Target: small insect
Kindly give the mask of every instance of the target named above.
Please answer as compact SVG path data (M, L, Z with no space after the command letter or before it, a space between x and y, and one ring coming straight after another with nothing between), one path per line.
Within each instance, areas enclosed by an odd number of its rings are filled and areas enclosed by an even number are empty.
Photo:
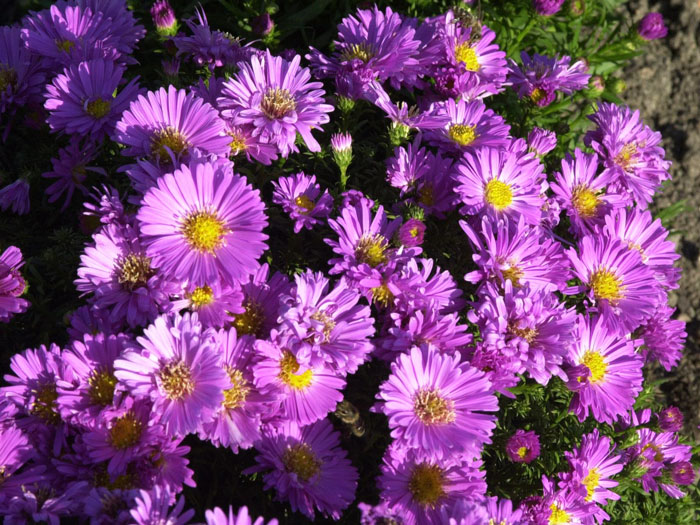
M468 42L472 44L480 40L482 35L481 12L480 2L476 14L471 11L468 11L462 8L455 9L455 20L462 28L471 30Z
M339 418L341 422L348 426L353 435L357 437L362 437L366 431L364 423L357 408L351 403L347 401L341 401L337 406L334 415Z

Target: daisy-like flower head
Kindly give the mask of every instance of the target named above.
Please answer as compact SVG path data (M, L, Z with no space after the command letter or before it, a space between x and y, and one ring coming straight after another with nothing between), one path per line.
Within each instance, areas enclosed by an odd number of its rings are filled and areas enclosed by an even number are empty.
M253 346L255 339L248 335L238 337L234 328L218 331L217 338L223 354L222 365L231 383L231 388L224 390L224 398L212 421L204 424L199 432L200 438L210 440L214 445L229 447L237 454L239 448L248 449L260 438L261 416L265 409L265 404L270 401L269 397L262 396L254 384L253 369L256 361Z
M156 485L150 491L140 490L138 495L135 499L135 506L130 512L133 522L137 525L152 525L160 523L166 523L169 525L184 525L190 522L196 511L191 509L184 512L185 500L183 496L178 499L175 507L171 509L175 496L166 488Z
M203 153L226 157L229 151L230 138L224 133L225 125L215 109L196 96L182 89L178 90L172 85L167 90L163 87L156 91L150 91L131 102L128 110L124 111L112 137L115 141L127 146L121 153L126 156L147 157L155 162L171 166L174 160L187 161L192 155L194 147Z
M597 112L589 117L598 127L594 130L589 131L584 138L585 144L593 149L602 160L606 172L611 172L615 189L628 196L628 203L636 206L649 204L662 182L670 178L670 163L664 159L664 149L660 146L662 135L654 131L643 123L638 110L632 111L628 106L618 106L612 103L601 102Z
M314 520L316 509L323 515L337 520L354 499L357 485L358 473L347 458L347 453L340 448L340 436L327 419L302 427L294 423L284 424L276 430L272 429L265 433L256 446L259 454L256 458L258 464L243 473L264 472L265 489L275 488L278 500L288 501L293 511L298 511Z
M543 496L533 500L528 504L524 502L520 504L524 511L523 523L534 523L546 525L577 525L588 523L587 519L594 513L595 504L591 502L587 503L575 492L565 489L558 489L554 482L550 481L544 474L542 478Z
M179 311L185 308L193 312L197 312L200 321L205 328L222 328L226 322L230 322L233 315L245 313L245 309L242 305L244 297L239 285L231 286L217 282L198 286L188 285L184 287L178 299L173 301L173 310Z
M560 244L556 242L541 229L527 224L525 219L521 214L516 221L495 220L488 216L482 218L480 234L465 221L460 221L460 225L466 234L474 250L472 257L479 269L469 273L465 277L466 281L476 284L493 282L502 288L508 280L515 289L528 285L532 291L554 291L564 289L570 273L568 260Z
M495 219L506 218L517 221L519 216L523 216L527 224L537 225L541 221L543 201L540 191L540 186L544 176L542 164L530 155L522 156L510 151L488 147L484 147L472 152L465 152L461 160L456 163L456 171L453 175L456 182L456 191L459 195L464 206L461 211L468 215L487 215Z
M169 295L177 292L177 285L165 279L142 247L136 232L131 227L114 224L108 224L93 236L93 242L85 247L78 270L78 278L74 281L78 290L85 293L93 293L92 302L98 308L109 313L112 319L121 322L126 321L130 327L141 326L153 321L159 313L170 310L171 306Z
M398 313L391 314L395 326L388 328L389 335L382 343L383 348L390 352L388 357L394 358L392 354L405 352L413 346L419 346L428 343L441 352L452 353L456 351L464 351L466 345L470 344L474 337L467 331L469 326L461 323L458 313L441 314L436 306L429 303L424 307L414 311L406 317Z
M120 60L127 64L136 64L137 62L131 56L139 40L143 39L146 34L145 26L139 24L133 12L126 3L121 0L77 0L75 3L84 9L90 9L94 13L101 12L104 18L111 19L109 26L109 34L118 41L117 48L122 55Z
M573 343L570 347L568 359L572 367L567 372L569 379L567 387L575 393L569 409L583 422L590 412L597 421L612 424L618 417L631 409L642 387L642 359L635 351L633 342L622 335L616 330L610 328L604 317L600 316L592 318L580 316Z
M261 516L254 520L250 517L249 511L246 506L240 508L234 513L233 509L230 505L227 513L219 507L205 511L206 525L278 525L278 520L274 519L267 521Z
M660 429L665 432L679 432L683 427L684 418L683 414L677 406L669 406L656 414L657 423Z
M38 99L44 83L44 73L40 68L36 57L29 52L21 38L21 29L16 27L1 26L0 31L0 118L6 113L12 113L29 101Z
M416 188L419 180L423 179L430 169L430 163L431 159L434 155L424 147L421 147L418 137L413 142L404 147L395 147L393 157L387 159L387 181L392 186L399 189L402 197Z
M417 219L410 219L405 223L403 224L399 230L398 235L399 242L406 247L412 247L419 246L423 243L426 226L423 222Z
M280 177L277 181L273 181L273 202L281 206L294 222L294 232L299 233L303 227L310 230L317 224L323 224L333 208L333 199L326 189L321 196L321 187L316 182L316 177L307 175L302 172L286 177Z
M122 78L125 68L112 62L101 59L96 59L70 65L53 79L52 83L47 85L45 109L49 111L47 122L53 131L64 131L69 134L76 134L82 137L90 136L92 140L100 140L104 134L111 135L117 122L128 105L136 96L139 90L137 83L138 77L133 79L114 96Z
M495 425L495 417L483 412L495 412L498 408L497 398L491 393L491 385L482 372L461 361L459 352L451 356L440 354L434 347L426 346L420 348L414 347L409 353L401 354L392 365L392 373L386 382L381 385L377 397L382 403L382 409L389 419L392 436L397 442L438 460L460 454L471 457L479 456L484 443L490 443L490 436Z
M226 135L230 137L230 151L229 156L232 158L244 153L249 162L256 161L266 165L269 165L278 158L277 148L275 144L268 143L262 136L256 133L256 128L251 125L234 125L230 121L226 121Z
M431 305L442 314L460 311L466 302L461 298L462 292L458 287L456 282L448 271L442 271L432 259L414 257L408 261L402 269L402 274L407 278L395 305L395 310L407 313Z
M602 226L606 218L613 210L625 206L626 200L623 195L606 189L612 179L609 173L598 175L598 157L594 154L587 154L576 148L573 157L568 154L561 164L562 171L554 174L556 182L551 183L551 188L562 208L566 209L571 225L570 230L577 236L593 232L596 227Z
M645 265L638 250L630 249L624 242L606 235L586 235L578 242L578 252L573 248L566 250L575 274L583 284L579 286L567 288L564 293L574 293L585 292L597 311L603 314L611 323L619 325L629 332L636 329L643 320L651 315L665 294L650 268Z
M323 362L313 365L303 365L297 359L293 342L288 336L278 336L273 333L272 340L258 340L254 346L259 360L253 371L256 386L261 394L269 399L275 399L279 407L276 416L293 422L301 426L310 424L323 418L336 407L343 397L341 392L345 385L345 380L336 372Z
M24 292L26 287L26 283L19 270L24 264L22 253L16 246L10 246L0 254L0 322L8 322L15 314L25 312L30 305L27 300L20 297Z
M137 218L147 253L164 273L197 286L204 286L219 280L230 285L245 278L259 267L258 259L268 246L263 242L268 238L262 231L267 222L259 192L246 183L246 179L233 173L231 166L195 161L159 178L157 186L145 193Z
M668 29L665 25L663 17L659 12L652 12L646 14L638 24L637 27L637 34L643 39L647 41L663 38L667 35Z
M557 144L557 138L554 131L548 130L542 128L534 127L527 136L528 151L534 153L537 157L542 157L554 149Z
M254 135L269 143L276 145L281 155L286 158L290 153L299 151L295 144L296 134L299 133L310 150L315 152L321 149L320 145L313 137L311 131L330 121L327 114L333 111L333 106L323 103L324 92L320 82L309 82L311 75L308 69L299 67L301 57L297 55L290 61L270 55L269 49L264 57L253 56L250 61L239 64L241 70L224 84L219 104L223 111L223 116L232 120L234 125L251 125L255 128Z
M526 51L521 51L522 68L514 61L510 59L509 68L509 80L521 99L527 97L537 106L546 106L555 100L558 91L568 95L587 87L590 76L585 63L580 60L572 64L569 56L559 56L549 57L535 54L531 58Z
M382 500L387 501L391 509L401 517L405 525L425 525L433 523L443 523L440 519L442 512L450 508L461 500L477 499L486 493L486 484L483 471L479 470L482 461L472 459L464 455L456 455L448 460L437 461L417 450L405 449L395 446L390 446L385 454L380 476L377 482Z
M202 6L195 10L197 19L191 18L185 21L193 36L178 35L174 37L173 41L177 48L178 57L184 55L190 58L198 66L206 66L212 71L217 67L234 64L244 57L239 41L227 33L211 29Z
M141 348L128 351L115 361L115 375L133 395L150 397L153 402L153 412L160 415L160 420L170 435L181 435L196 431L200 424L209 420L224 398L223 390L231 387L229 379L221 364L221 356L217 349L213 331L203 331L196 314L174 314L158 317L154 323L144 330L144 337L137 338Z
M643 321L640 327L634 332L634 336L638 337L643 341L640 351L646 362L657 361L668 371L677 366L682 357L687 335L685 321L671 319L676 310L665 304L659 304L651 316Z
M383 13L376 5L372 10L358 9L355 15L344 18L338 26L338 40L334 41L335 51L330 59L311 46L311 51L306 57L310 62L313 73L318 78L335 78L350 75L384 82L388 80L396 90L403 84L407 87L415 86L423 71L417 59L420 42L415 36L415 30L408 20L404 21L401 16L388 6Z
M21 482L22 474L17 475L15 480L14 474L26 463L35 456L35 452L29 441L24 433L15 426L3 426L0 426L0 480L2 480L3 492L5 494L0 494L0 503L5 502L8 497L14 490L9 487L17 481Z
M526 431L519 428L509 439L506 445L506 452L511 461L518 463L530 463L540 455L540 447L539 436L533 431Z
M424 135L429 142L449 152L458 154L482 146L499 147L506 146L509 142L508 138L510 126L504 122L503 118L486 108L483 102L476 100L469 102L461 99L457 102L452 99L432 105L431 113L440 116L446 116L450 119L443 128L434 130L427 130Z
M663 226L660 219L653 219L650 211L634 208L629 211L623 208L615 211L605 218L605 230L611 237L619 239L628 245L631 250L636 250L641 254L643 263L652 270L656 279L666 288L674 289L678 287L678 281L680 277L680 269L675 267L673 263L681 257L675 250L675 246L673 242L667 239L668 232Z

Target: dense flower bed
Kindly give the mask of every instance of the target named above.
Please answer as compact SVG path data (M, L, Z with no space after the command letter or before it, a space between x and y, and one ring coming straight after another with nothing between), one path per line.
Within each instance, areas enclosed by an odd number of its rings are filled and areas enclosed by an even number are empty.
M10 216L0 259L0 320L9 322L10 369L0 390L0 513L9 524L76 518L92 523L188 523L194 519L212 524L287 523L326 518L351 523L550 524L694 521L697 510L693 444L679 435L684 419L678 408L661 406L646 373L654 365L669 370L679 364L686 333L668 303L668 292L679 286L678 257L667 228L675 210L652 214L653 197L671 176L659 135L617 97L622 89L614 71L667 29L655 12L623 32L612 1L485 2L451 9L407 3L406 13L370 5L343 16L332 46L306 41L294 50L281 47L286 26L277 27L269 13L222 3L258 39L245 42L210 25L202 5L181 25L168 0L156 0L146 21L121 0L71 0L29 14L17 25L0 28L0 114L7 166L23 165L0 190L0 207ZM321 16L312 5L295 13L303 22ZM45 239L44 224L58 228Z

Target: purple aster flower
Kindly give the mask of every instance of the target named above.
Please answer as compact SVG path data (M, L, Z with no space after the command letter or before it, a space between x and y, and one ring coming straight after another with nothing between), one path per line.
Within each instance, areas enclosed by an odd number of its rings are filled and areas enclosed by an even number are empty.
M387 501L380 501L380 503L376 505L371 505L364 503L358 503L358 508L361 513L360 525L376 525L382 523L392 523L392 521L396 523L401 523L401 515L392 509Z
M639 23L637 27L637 34L643 39L648 41L666 37L668 30L660 13L652 12L645 15Z
M250 517L248 510L246 506L240 507L236 513L233 512L233 508L229 506L228 515L219 506L205 512L206 525L278 525L277 519L273 519L269 521L265 521L264 517L259 517L254 520Z
M105 525L109 524L122 525L126 525L131 522L130 510L134 505L134 500L139 491L135 489L115 489L111 490L105 487L97 487L91 489L84 501L83 514L93 523L97 525Z
M59 525L62 518L66 519L76 514L78 509L82 507L83 499L89 488L89 483L82 481L68 483L59 490L47 479L42 479L26 487L18 496L13 498L5 511L4 525L23 525L29 523L49 523L53 525Z
M527 224L525 219L521 214L516 221L494 220L487 216L481 219L481 235L464 221L459 221L473 248L473 259L479 268L465 275L465 280L474 284L479 284L487 281L497 283L501 288L508 280L515 289L528 285L534 291L554 291L564 289L570 275L568 259L560 244L547 235L542 229Z
M636 206L649 204L663 181L670 178L669 169L671 164L664 159L664 150L660 145L662 136L659 132L655 132L641 121L639 110L632 111L629 107L602 102L597 112L589 117L598 127L585 135L584 142L594 150L602 160L605 170L612 174L615 189L628 195L628 203Z
M269 165L278 158L277 148L275 144L268 143L262 136L256 133L256 128L251 125L234 125L227 121L226 124L226 133L231 139L230 146L230 156L234 157L244 152L246 157L249 162L256 161L266 165Z
M304 228L311 230L316 224L323 224L333 208L333 199L326 189L321 196L321 187L317 184L315 175L309 176L301 172L292 176L286 177L280 177L277 181L273 181L273 202L282 206L284 211L289 214L294 223L294 232L298 233Z
M132 227L108 224L93 236L93 242L85 247L78 270L78 278L74 281L78 290L85 293L93 293L92 302L97 308L109 313L113 320L126 321L130 327L141 326L153 321L158 314L169 310L172 306L168 295L175 293L178 288L176 284L165 279L152 263L152 259L146 253L140 242L136 231Z
M182 317L178 314L158 317L154 323L144 330L144 337L137 338L142 350L130 350L114 363L115 375L134 395L150 397L154 404L153 411L158 414L168 433L174 435L195 432L201 423L209 421L224 399L223 390L231 387L228 377L220 363L221 359L213 333L209 331L203 331L196 314L186 314Z
M121 119L118 123L112 139L127 146L121 153L127 156L148 157L157 162L170 166L174 160L187 161L196 147L203 153L226 157L229 151L230 137L226 136L224 122L213 107L194 95L171 85L167 89L161 88L157 91L150 91L145 95L139 95L122 115Z
M526 51L521 51L522 67L518 66L515 61L510 60L509 69L509 80L521 99L527 97L535 104L542 107L548 105L555 100L558 91L568 95L587 87L590 76L585 63L580 60L571 65L571 58L567 56L557 57L559 56L549 57L535 54L531 58Z
M315 509L325 516L329 516L337 520L354 499L357 485L358 473L347 458L346 452L340 448L340 436L327 419L302 428L294 423L285 424L275 429L270 429L256 446L259 454L256 458L258 465L248 469L243 473L264 472L265 489L275 488L278 500L282 501L287 500L294 512L299 511L313 520L315 516Z
M93 141L99 141L105 135L111 135L122 113L139 92L137 83L138 77L134 78L120 90L118 95L114 95L120 84L125 68L110 61L97 59L70 65L53 79L52 83L47 85L45 109L50 112L47 121L52 130L56 132L64 131L69 134L75 134L85 137L89 136Z
M20 178L14 182L0 189L0 208L4 211L9 209L14 213L20 215L24 215L28 213L30 208L29 190L30 186L26 179Z
M643 321L640 327L634 332L634 336L640 338L642 343L640 351L646 362L657 361L668 371L677 366L682 357L686 339L685 322L670 318L675 313L675 309L665 304L659 304L651 316Z
M153 22L159 35L163 37L174 36L177 34L179 25L173 9L168 0L156 0L151 7L150 12Z
M245 278L259 267L258 259L268 246L263 242L268 238L262 231L267 222L259 192L246 183L246 179L233 173L230 165L193 161L189 166L183 165L173 173L158 179L157 187L151 188L144 196L137 217L147 254L164 273L198 286L203 286L221 279L224 283L231 284Z
M270 401L269 397L262 396L254 385L253 369L256 361L253 346L255 339L251 336L246 335L238 337L234 328L218 331L218 341L223 354L222 365L228 376L232 386L224 391L224 398L212 421L204 423L199 433L200 438L210 440L215 446L230 447L236 454L239 448L248 449L260 438L261 424L261 415L265 410L266 403Z
M428 130L424 134L427 141L449 152L458 154L482 146L499 147L506 146L509 142L508 136L510 131L510 126L506 124L502 117L494 113L491 109L487 109L484 103L478 100L469 102L461 99L457 102L451 99L433 105L432 114L442 116L446 116L450 119L442 129Z
M439 460L460 454L464 456L479 456L484 443L490 443L490 437L495 424L495 417L482 412L495 412L498 408L497 398L491 393L491 385L482 372L461 361L459 353L449 356L438 353L434 347L425 346L421 348L414 347L409 353L400 355L390 368L392 372L387 381L380 386L377 396L382 402L382 410L387 415L393 438L400 444L420 451L425 455Z
M214 282L209 285L196 286L190 285L186 286L179 298L173 301L173 309L178 312L185 308L198 313L199 320L205 328L222 328L226 322L230 322L234 315L244 313L245 309L242 304L244 298L239 286L231 286Z
M177 57L184 55L190 57L195 64L201 67L206 66L212 71L217 67L235 64L245 56L238 40L227 33L211 29L201 4L195 11L197 19L192 18L185 21L193 36L178 35L172 39L177 47Z
M280 408L276 415L300 425L308 425L323 418L336 407L343 397L341 392L345 385L345 379L323 362L306 366L301 364L286 339L273 338L273 341L259 340L254 344L259 360L253 370L255 385L261 394L269 399L275 399Z
M402 84L409 88L418 84L418 77L422 76L423 69L417 59L420 41L415 38L415 30L409 21L405 20L388 6L383 13L376 5L372 10L358 9L355 15L344 18L338 26L338 40L334 41L335 51L331 58L327 57L311 46L311 51L306 57L310 62L314 75L318 78L335 78L350 77L361 84L368 84L372 79L382 83L388 80L393 88L399 89Z
M101 167L87 166L97 158L99 152L97 147L89 138L84 141L79 136L73 135L68 146L60 149L58 153L59 157L51 159L53 171L42 173L42 178L57 179L46 190L50 203L57 201L61 196L65 194L64 202L60 210L64 210L69 204L76 189L85 196L89 195L85 184L88 172L95 173L107 177L107 172Z
M75 339L82 339L85 334L93 335L99 332L107 334L117 333L121 327L123 320L118 320L118 325L102 311L90 306L85 305L66 315L66 317L69 321L70 325L67 330L70 338Z
M614 323L622 325L629 331L634 330L643 320L651 315L659 302L663 292L649 267L645 265L638 251L629 249L627 245L621 241L604 235L586 235L578 242L578 250L571 248L567 250L575 275L584 284L565 289L564 293L577 293L584 292L597 311Z
M184 512L185 500L182 496L178 499L175 507L171 509L174 495L159 486L155 486L151 491L140 490L138 495L135 499L135 506L130 512L132 518L137 525L156 525L166 523L169 525L184 525L188 523L194 515L195 511L191 509Z
M557 489L555 484L543 475L542 478L543 496L525 500L520 504L523 511L524 523L548 525L564 524L571 525L587 523L586 519L590 518L594 511L595 504L586 502L575 492L565 489Z
M594 232L596 228L603 225L606 216L616 209L626 205L624 196L605 189L613 179L609 173L598 174L598 157L594 154L587 154L576 148L573 157L568 154L561 164L562 172L554 174L556 181L551 184L551 188L561 206L566 210L571 224L570 231L578 236Z
M530 463L540 455L540 447L539 436L533 431L526 431L519 428L509 439L505 448L507 454L511 461L518 463Z
M482 462L463 455L452 456L449 460L437 462L415 450L407 450L391 445L385 455L379 478L377 484L381 492L380 497L389 503L392 510L402 517L402 523L406 525L418 525L432 523L441 523L440 518L441 512L451 507L459 500L475 499L485 494L486 484L483 471L479 470Z
M255 128L253 136L258 136L264 141L276 145L281 155L286 158L290 152L298 152L295 142L296 134L300 134L310 151L320 151L320 146L310 133L314 129L321 129L321 125L329 122L328 113L333 111L333 106L323 103L324 91L320 82L309 82L311 75L307 68L299 68L300 56L296 55L291 62L279 57L273 57L268 50L266 55L261 59L254 55L249 62L240 63L241 70L223 85L222 96L218 101L224 117L231 119L235 125L251 125Z
M553 131L544 129L542 128L534 127L527 136L528 151L533 153L538 157L542 157L554 149L557 144L557 139L556 135Z
M8 322L14 314L21 313L27 310L30 304L27 300L19 297L24 293L26 286L26 282L19 272L24 263L21 251L16 246L10 246L4 250L0 256L0 322Z
M674 406L670 406L656 414L657 423L660 429L664 432L678 432L683 428L684 417L679 408Z
M101 224L118 224L124 226L130 222L131 218L125 214L124 207L120 196L118 190L111 186L103 184L101 188L94 188L90 196L94 201L94 203L87 201L83 203L85 210L82 215L86 216L97 217Z
M429 303L427 305L412 312L407 316L396 314L392 315L395 325L388 329L389 335L382 343L382 347L390 353L388 357L393 358L393 353L406 351L413 346L418 346L427 343L437 348L440 352L449 353L456 351L464 351L464 347L472 342L473 338L472 334L467 332L469 326L461 323L458 313L441 314L435 306Z
M430 305L440 313L445 314L459 311L466 304L461 297L462 293L459 289L456 282L448 271L441 271L440 267L431 259L415 257L409 260L402 268L402 273L407 279L408 284L403 287L395 305L396 311L408 312L426 307Z
M546 16L550 16L559 12L565 0L533 0L533 5L535 12L539 15Z
M400 227L398 234L399 242L403 245L410 248L411 247L420 246L423 242L426 227L424 223L417 219L410 219Z
M464 156L456 165L456 171L453 175L456 182L456 191L459 195L464 206L462 211L469 215L486 215L494 219L507 218L517 220L519 216L524 217L526 223L536 225L540 223L542 212L543 199L540 193L540 186L544 176L542 164L530 155L520 156L514 152L492 148L480 148L473 152L465 152Z
M623 337L614 329L610 329L603 317L592 318L580 316L573 342L569 350L569 360L572 366L567 372L569 380L566 386L575 392L570 408L581 421L585 420L590 411L597 421L611 424L619 416L631 409L642 387L642 359L636 352L632 341Z
M77 0L77 4L85 9L90 9L94 13L100 12L106 19L111 19L109 26L109 35L118 41L117 48L123 56L119 59L125 63L130 64L137 64L136 60L130 57L136 47L137 42L145 36L146 32L145 27L139 24L132 10L126 3L121 0Z
M432 111L434 106L432 104L425 112L416 106L410 106L406 103L402 101L394 104L389 95L382 87L375 83L372 86L373 95L371 100L374 104L385 112L387 116L392 122L390 125L390 137L394 132L399 138L407 137L410 130L418 130L422 131L442 128L450 121L450 116L444 113L438 114Z
M653 219L650 211L634 208L628 211L623 208L614 212L605 218L605 232L612 237L620 240L628 245L629 249L638 251L641 255L643 263L651 269L657 279L664 287L673 289L677 288L681 269L674 267L674 262L680 258L672 241L667 240L668 232L663 226L660 219Z
M418 136L413 143L409 143L406 147L395 147L393 156L387 160L387 181L392 186L400 190L402 196L415 190L418 184L431 169L431 162L434 158L434 154L421 145Z
M17 472L24 465L35 456L35 452L26 436L20 430L13 426L4 427L0 425L0 458L2 486L2 490L0 490L0 504L6 505L13 495L21 492L20 488L23 482L31 483L31 479L26 476L26 469L22 472Z

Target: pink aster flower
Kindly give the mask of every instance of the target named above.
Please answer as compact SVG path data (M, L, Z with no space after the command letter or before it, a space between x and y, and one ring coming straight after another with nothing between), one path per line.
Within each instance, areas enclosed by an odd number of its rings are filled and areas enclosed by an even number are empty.
M182 317L178 314L158 317L154 323L144 330L144 337L137 338L141 348L128 351L115 361L115 375L133 395L150 397L154 404L153 409L170 435L179 435L195 432L201 423L209 421L224 398L223 391L232 386L220 362L221 356L216 347L216 341L212 332L202 330L196 314L186 314Z
M273 161L278 160L277 145L266 142L256 131L255 127L251 125L234 125L230 121L226 121L226 134L230 137L231 141L229 145L230 149L229 157L235 157L243 153L249 162L256 161L269 166Z
M410 248L411 247L419 246L423 243L426 227L424 223L417 219L410 219L400 227L398 234L399 242L403 245Z
M415 347L408 353L400 355L391 367L392 373L386 382L381 385L377 396L382 402L382 409L389 419L392 436L398 443L420 451L424 454L439 460L459 454L466 456L479 456L484 443L490 443L490 436L495 425L495 417L482 412L495 412L498 408L497 398L491 393L491 385L482 372L462 362L459 353L449 356L438 353L434 348L426 346L421 349Z
M243 294L238 285L231 286L217 282L200 286L186 285L178 298L172 301L172 306L175 311L180 311L185 308L193 312L197 312L200 321L205 328L222 328L224 324L231 321L234 315L244 313L246 309L242 306Z
M542 128L534 127L527 136L528 151L534 153L537 157L542 157L554 149L557 144L557 138L554 131L548 130Z
M278 500L288 501L293 511L298 511L314 520L316 509L323 515L337 520L354 499L357 485L358 473L347 458L347 453L340 448L340 436L326 419L302 428L295 423L284 424L277 429L271 429L264 434L262 440L255 446L260 454L256 457L257 465L248 469L243 473L262 472L266 490L275 487Z
M676 310L665 304L659 304L651 316L643 321L639 328L634 332L634 336L641 339L640 351L646 362L657 361L668 371L677 366L682 357L687 335L685 322L672 318Z
M125 68L110 61L97 59L70 65L53 79L52 83L47 85L45 109L50 112L47 121L53 131L64 131L69 134L77 134L83 137L90 136L93 141L98 141L105 135L111 135L122 113L136 96L139 90L137 83L138 77L134 78L125 86L121 88L118 95L114 95L120 84Z
M530 154L523 156L507 150L485 147L472 152L465 152L462 158L456 165L456 172L453 176L456 182L456 191L459 195L464 206L461 211L468 215L487 215L494 219L508 218L517 221L519 216L523 216L527 224L537 225L541 221L543 201L540 189L544 176L543 165Z
M246 506L240 507L235 514L233 509L230 505L227 513L219 507L205 511L206 525L278 525L277 519L266 521L263 517L259 517L253 521Z
M561 8L565 0L533 0L533 6L537 14L543 16L550 16L557 13Z
M277 181L273 181L273 202L282 206L285 212L289 214L294 223L294 232L299 233L303 227L310 230L317 224L323 224L333 208L333 199L326 189L321 196L321 187L317 184L315 175L309 176L301 172L289 177L280 177Z
M667 27L665 25L663 17L660 13L654 12L646 14L639 23L637 27L637 34L643 39L647 41L663 38L667 35L668 31Z
M540 447L539 436L533 431L525 431L519 428L509 439L506 445L506 452L511 461L518 463L530 463L540 455Z
M196 147L203 153L227 157L229 150L230 138L224 133L225 125L215 109L201 99L182 89L178 90L172 85L167 88L161 88L157 91L150 91L131 102L128 110L124 111L113 135L115 141L127 146L121 153L126 156L148 157L154 161L170 166L174 160L187 161Z
M509 80L521 99L527 97L538 106L546 106L555 100L558 91L570 96L574 92L586 88L590 77L585 63L580 60L572 64L569 56L559 56L549 57L535 53L531 58L526 51L521 51L522 67L518 66L514 60L510 60Z
M311 130L318 129L330 120L327 113L333 111L334 107L323 103L324 91L320 82L309 82L311 76L308 68L299 68L300 56L295 56L291 62L279 57L273 57L268 50L266 55L261 59L254 55L249 62L240 63L241 70L224 85L219 104L223 111L224 117L232 119L235 125L251 125L255 127L254 136L260 136L265 142L276 144L281 155L286 158L290 152L297 152L298 148L294 144L297 132L301 135L310 151L320 151L320 146L311 134Z
M230 165L194 161L158 179L157 187L151 188L144 196L137 218L147 253L166 275L201 286L220 280L229 285L245 278L259 267L258 258L268 246L263 242L268 238L262 231L267 222L259 192L246 183L246 179L233 173Z
M657 423L660 429L665 432L679 432L683 428L684 418L683 414L678 407L673 406L669 406L656 414Z
M632 341L623 337L615 330L610 328L603 317L590 318L581 316L577 325L574 341L569 350L569 361L573 367L566 371L569 379L567 387L575 392L570 409L583 422L590 412L597 421L610 424L631 409L642 387L642 359L636 352Z
M4 250L0 256L0 322L7 322L16 314L26 311L30 304L27 300L20 297L24 292L26 287L26 283L19 270L24 264L22 253L16 246L10 246Z
M169 525L186 525L194 515L195 511L191 509L184 512L185 500L182 496L177 500L175 507L171 509L174 499L174 495L168 490L156 485L151 491L141 490L135 500L135 506L130 512L133 522L137 525L154 525L160 523L166 523Z

